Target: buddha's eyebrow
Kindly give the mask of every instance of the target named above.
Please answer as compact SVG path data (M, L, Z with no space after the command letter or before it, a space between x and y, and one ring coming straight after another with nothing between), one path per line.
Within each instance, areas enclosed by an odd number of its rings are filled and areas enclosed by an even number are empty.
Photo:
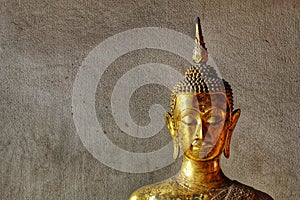
M216 109L220 109L217 107L212 107L208 109L208 111L207 109L205 113L209 112Z
M180 112L179 111L179 115L183 116L182 117L186 116L190 114L190 111L196 112L200 114L199 110L195 108L187 108L185 109Z
M179 113L184 113L192 110L193 111L199 112L199 110L194 107L192 108L186 108Z
M219 109L225 112L226 112L226 109L225 109L221 107L213 107L209 109L204 113L207 113L213 111L211 110Z

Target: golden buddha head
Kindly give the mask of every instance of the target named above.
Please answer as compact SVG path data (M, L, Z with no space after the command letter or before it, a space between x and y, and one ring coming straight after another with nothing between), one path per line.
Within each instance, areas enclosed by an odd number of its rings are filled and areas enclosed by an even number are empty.
M185 79L177 84L174 88L171 95L171 112L165 114L166 122L172 137L174 145L174 158L178 158L179 148L183 151L185 155L194 160L199 161L205 161L214 159L218 157L224 152L225 157L229 158L230 142L232 134L240 114L240 109L233 110L233 97L231 88L229 83L219 77L215 69L211 66L206 64L208 56L200 29L200 21L196 25L196 44L193 57L195 64L188 69L185 74Z

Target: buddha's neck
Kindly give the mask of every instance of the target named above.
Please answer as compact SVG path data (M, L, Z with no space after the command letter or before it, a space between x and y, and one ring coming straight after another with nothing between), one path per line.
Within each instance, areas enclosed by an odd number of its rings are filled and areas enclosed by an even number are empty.
M221 188L227 186L231 184L231 180L226 177L223 173L220 167L220 158L217 158L213 160L209 161L195 161L189 158L185 155L183 157L183 161L181 169L178 174L177 178L180 184L181 184L192 189L201 189L205 190Z

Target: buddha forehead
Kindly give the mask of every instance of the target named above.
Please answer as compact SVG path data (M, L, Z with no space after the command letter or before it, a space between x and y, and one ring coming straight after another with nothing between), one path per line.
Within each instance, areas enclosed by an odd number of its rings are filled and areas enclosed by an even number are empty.
M220 92L212 92L208 93L181 93L177 94L175 109L178 112L188 109L195 109L199 110L203 112L208 109L217 108L226 111L227 107L226 95L224 93Z

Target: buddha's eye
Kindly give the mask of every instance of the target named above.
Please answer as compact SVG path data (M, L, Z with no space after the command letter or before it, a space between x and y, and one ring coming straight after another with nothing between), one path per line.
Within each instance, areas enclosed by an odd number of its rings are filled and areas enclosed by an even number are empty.
M222 122L222 117L218 116L212 116L207 119L207 123L210 125L215 126Z
M183 123L188 126L192 126L197 124L197 120L193 117L189 116L186 116L182 118L181 121Z

